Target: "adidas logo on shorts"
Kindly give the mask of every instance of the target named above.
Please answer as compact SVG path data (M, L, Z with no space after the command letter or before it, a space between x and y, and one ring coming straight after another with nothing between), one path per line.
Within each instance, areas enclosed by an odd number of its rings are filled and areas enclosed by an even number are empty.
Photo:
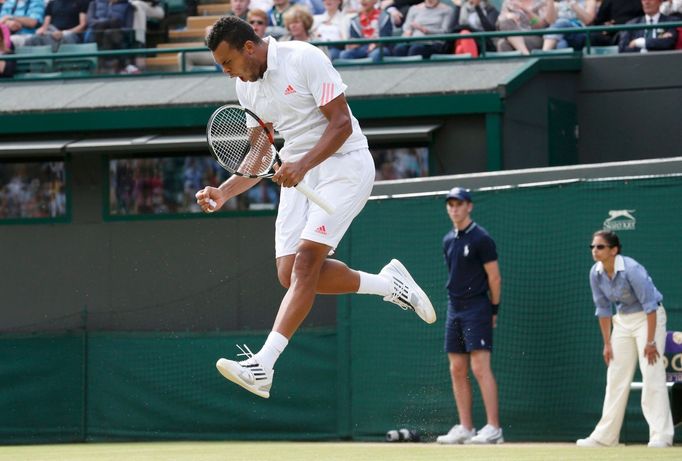
M315 233L316 232L323 235L327 235L326 227L323 225L322 225L315 229Z

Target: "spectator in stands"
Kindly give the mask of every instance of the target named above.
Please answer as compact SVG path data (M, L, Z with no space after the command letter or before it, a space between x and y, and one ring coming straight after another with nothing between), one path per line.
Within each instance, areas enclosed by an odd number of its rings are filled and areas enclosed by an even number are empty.
M349 31L349 24L348 17L341 11L341 0L324 0L325 12L314 16L312 35L314 40L325 41L330 41L347 40ZM338 58L344 46L332 46L325 49L331 60Z
M258 9L262 10L266 12L270 11L273 6L273 0L251 0L250 3L250 9Z
M230 0L230 12L226 15L230 15L239 17L240 19L247 20L247 17L250 5L250 0Z
M603 0L597 11L593 24L596 26L621 25L635 18L642 16L643 12L640 0ZM590 41L593 46L605 46L616 45L618 42L618 33L605 31L603 32L595 32L590 34Z
M8 26L0 22L0 56L12 54L14 53L14 48L10 38L10 32ZM9 78L13 77L15 71L16 65L15 61L4 61L0 59L0 78Z
M43 20L45 8L44 0L5 0L0 11L0 23L5 24L9 29L14 46L22 46L29 37L34 34L36 30L41 24Z
M675 16L677 17L676 21L681 20L678 18L682 18L682 0L667 0L663 1L659 10L663 14L670 16Z
M353 39L366 38L366 39L392 36L392 25L391 20L388 14L377 7L377 0L361 0L362 9L356 17L351 21L349 38ZM375 62L380 60L382 55L391 55L391 48L387 46L380 46L376 43L371 43L362 45L347 45L346 50L341 52L340 58L345 59L355 59L369 57Z
M438 0L424 0L423 2L409 8L407 15L404 22L402 36L407 37L421 37L429 35L435 35L448 33L453 22L454 12L453 8L442 3ZM416 42L402 43L395 46L393 54L397 56L406 56L421 55L424 59L428 58L435 53L442 53L446 45L444 41L418 41Z
M557 13L557 20L549 27L554 28L581 28L591 25L594 20L597 9L597 5L596 0L556 0L555 5ZM582 49L584 42L584 34L549 34L544 36L543 46L543 50L561 49L571 47L575 49Z
M682 0L667 0L662 3L659 11L664 14L672 18L676 21L682 21ZM674 49L682 49L682 27L678 27L677 30L678 35L677 42Z
M499 13L496 7L486 0L468 0L462 2L454 7L454 23L453 32L461 32L465 31L476 32L488 32L495 31ZM491 51L496 51L495 43L497 40L486 39L486 50ZM476 40L475 46L480 46ZM480 53L481 49L477 49L477 53Z
M286 29L284 23L283 14L293 5L289 0L273 0L273 8L268 12L269 20L269 27L267 33L277 39L286 34Z
M630 52L642 52L668 50L674 49L678 36L678 32L676 28L653 28L655 29L637 30L629 30L621 32L619 43L619 50L621 53ZM661 0L641 0L642 7L644 15L627 22L627 24L656 24L675 21L676 18L662 14L659 11L661 4Z
M146 43L147 22L149 19L162 20L165 15L165 10L159 0L130 0L135 9L133 20L133 28L135 31L135 39L139 46L144 47Z
M409 10L412 6L420 3L420 0L381 0L380 8L385 11L390 15L393 24L396 28L402 26L406 15L407 15Z
M35 34L29 37L25 42L25 46L51 45L53 50L56 51L62 43L70 44L77 43L82 41L87 22L87 14L88 4L87 0L51 0L47 5L43 24L36 30Z
M198 68L204 68L200 70L214 67L218 72L222 69L214 63L213 57L210 51L200 51L202 52L180 53L178 57L179 68L182 70L183 58L186 72ZM264 38L268 22L268 15L263 10L257 9L250 9L247 13L247 21L252 27L258 36ZM210 32L211 26L205 28L206 36ZM247 0L246 5L247 9L250 5L249 0Z
M499 419L497 384L491 368L491 356L493 341L493 330L496 326L501 292L501 279L495 242L485 230L472 220L470 214L473 209L471 192L455 186L446 196L446 211L454 227L443 238L443 250L449 275L447 284L448 298L447 320L445 326L445 349L449 360L452 385L459 421L448 433L437 438L437 443L450 444L472 443L479 444L498 444L504 441ZM486 412L487 424L477 433L473 425L472 408L472 391L469 379L469 367L478 382Z
M666 312L661 302L663 298L644 267L632 258L621 255L622 249L619 238L613 231L600 230L594 233L590 247L595 263L588 275L603 341L603 358L607 366L607 381L602 416L590 437L576 441L579 447L617 446L635 366L639 363L643 383L641 404L643 413L649 425L649 448L666 448L672 445L674 432L666 381L665 365L663 358L666 336ZM616 311L614 316L613 305Z
M360 0L342 0L342 6L341 8L344 14L347 18L349 20L356 16L361 9L361 5Z
M554 0L504 0L498 20L498 27L500 31L525 31L545 28L556 21L556 13ZM530 50L542 48L543 40L541 36L535 35L533 36L509 36L498 41L497 47L499 51L509 51L516 50L524 54L530 54Z
M259 9L253 9L248 12L247 20L254 30L256 34L261 38L265 37L268 21L268 17L267 13L263 10Z
M87 27L84 42L97 42L99 50L121 49L128 48L132 43L132 29L134 8L128 0L92 0L89 5L87 16ZM119 71L126 71L127 57L117 59Z
M305 41L307 42L311 40L311 30L313 23L313 17L308 9L298 4L291 6L284 15L284 23L288 33L281 40L292 40Z

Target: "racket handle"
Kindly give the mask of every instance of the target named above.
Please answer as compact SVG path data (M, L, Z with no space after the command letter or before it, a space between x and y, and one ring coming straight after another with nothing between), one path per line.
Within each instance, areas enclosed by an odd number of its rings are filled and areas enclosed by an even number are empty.
M312 190L310 187L303 183L298 183L295 187L297 190L307 196L309 200L316 204L325 211L329 215L333 214L335 210L334 207Z
M209 199L209 203L210 207L207 211L210 213L212 213L216 211L217 204L213 199Z

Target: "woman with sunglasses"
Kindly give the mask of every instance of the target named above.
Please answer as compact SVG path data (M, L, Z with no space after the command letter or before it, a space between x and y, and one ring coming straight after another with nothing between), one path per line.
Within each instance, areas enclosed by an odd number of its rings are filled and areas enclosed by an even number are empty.
M607 367L607 381L602 416L590 437L576 441L579 447L601 447L617 445L627 403L628 396L636 365L639 363L643 383L642 394L642 410L650 429L648 448L666 448L671 446L674 432L666 382L665 366L661 357L664 351L666 332L666 313L661 302L663 298L644 267L632 258L620 254L622 249L619 238L613 231L602 230L594 233L590 247L595 263L589 274L591 288L604 344L603 357ZM612 314L612 306L616 307L616 314Z

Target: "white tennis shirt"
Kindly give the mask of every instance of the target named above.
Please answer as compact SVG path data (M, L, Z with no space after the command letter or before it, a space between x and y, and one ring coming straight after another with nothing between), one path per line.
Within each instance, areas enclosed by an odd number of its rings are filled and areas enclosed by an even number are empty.
M319 109L344 92L347 87L324 52L306 42L290 41L279 43L272 37L267 37L268 44L267 61L267 69L262 78L254 82L247 82L237 79L236 92L241 105L252 111L267 123L271 123L284 139L284 146L280 151L280 155L283 160L295 160L310 150L320 139L328 124L327 120ZM353 132L337 152L344 153L368 147L367 139L362 132L358 122L350 110Z

